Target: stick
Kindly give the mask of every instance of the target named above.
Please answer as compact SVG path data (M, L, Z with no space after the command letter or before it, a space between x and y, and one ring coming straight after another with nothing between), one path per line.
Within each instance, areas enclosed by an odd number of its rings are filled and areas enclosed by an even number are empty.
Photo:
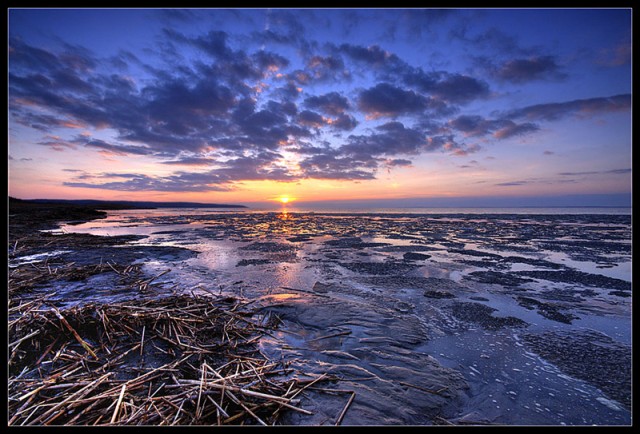
M9 345L9 348L13 347L12 346L20 344L23 341L27 339L40 333L40 330L37 330L33 332L14 342Z
M121 391L115 407L114 412L112 416L111 421L110 423L113 424L117 418L120 407L121 404L123 399L126 388L126 383L122 385Z
M230 397L233 400L249 413L252 416L263 426L267 426L267 424L252 411L241 401L234 395L228 389L226 392Z
M311 341L308 342L312 342L324 339L340 336L344 335L348 335L352 333L350 330L346 330L348 331L339 332L334 334L323 336L309 340Z
M351 395L349 399L338 418L335 424L335 426L336 426L340 425L348 409L355 397L356 393L354 390Z
M140 349L140 356L144 355L143 354L144 338L145 333L146 325L144 325L143 328L141 340Z
M281 288L289 291L293 291L300 292L312 295L319 297L327 298L331 298L330 296L323 294L318 293L311 291L300 289L293 288L287 287L281 287Z
M62 315L58 309L53 305L53 309L56 315L70 332L73 334L76 339L93 357L97 359L98 357L92 349L90 345L81 338L80 336L72 327Z
M50 351L57 342L59 339L59 335L47 348L42 355L36 362L35 365L39 365L41 362Z
M429 393L439 395L441 394L438 392L440 392L446 389L446 387L438 390L438 391L436 391L429 389L424 388L419 386L404 382L400 381L399 383L406 386L410 387Z
M113 374L110 372L95 380L88 385L82 388L71 395L67 398L60 402L59 402L32 422L30 423L32 424L43 421L60 408L64 406L69 402L78 399L80 399L85 396L93 389L101 383L108 377ZM51 420L47 421L50 422Z

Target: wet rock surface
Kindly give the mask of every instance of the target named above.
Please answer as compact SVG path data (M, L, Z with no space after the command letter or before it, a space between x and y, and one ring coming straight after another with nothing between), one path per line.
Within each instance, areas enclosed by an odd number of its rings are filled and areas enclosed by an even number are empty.
M517 276L511 273L505 273L494 271L473 271L467 277L468 279L483 283L494 284L505 286L517 286L534 281L535 280Z
M596 274L582 272L574 270L558 271L553 271L536 270L532 271L522 271L516 272L517 275L526 276L557 282L572 283L594 287L613 289L620 291L631 291L631 282L625 281L621 279L613 278Z
M428 259L432 256L430 255L412 252L408 252L403 255L403 259L407 261L420 261Z
M545 359L553 363L566 373L589 382L599 387L610 397L630 409L631 405L631 347L615 341L607 335L591 330L575 332L548 332L540 334L523 334L523 341L535 352Z
M493 316L497 309L480 303L472 302L455 302L448 307L456 318L463 321L479 325L484 328L490 330L496 330L507 327L524 327L528 324L520 319L512 316L504 317Z
M522 306L528 309L536 309L540 314L546 318L563 323L571 324L573 320L579 318L571 313L563 313L563 308L555 304L544 302L528 297L522 297L517 297L518 303Z

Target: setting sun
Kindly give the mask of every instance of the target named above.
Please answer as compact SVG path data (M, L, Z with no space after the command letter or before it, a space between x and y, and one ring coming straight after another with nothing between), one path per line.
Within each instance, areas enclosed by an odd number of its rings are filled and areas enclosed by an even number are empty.
M293 198L287 195L281 195L278 199L281 203L286 204L294 200Z

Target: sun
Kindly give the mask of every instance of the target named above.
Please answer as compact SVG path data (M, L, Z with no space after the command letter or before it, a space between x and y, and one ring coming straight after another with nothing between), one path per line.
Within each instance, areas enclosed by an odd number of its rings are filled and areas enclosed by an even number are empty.
M277 198L277 201L281 202L282 204L286 204L291 202L296 199L288 195L285 194L281 195Z

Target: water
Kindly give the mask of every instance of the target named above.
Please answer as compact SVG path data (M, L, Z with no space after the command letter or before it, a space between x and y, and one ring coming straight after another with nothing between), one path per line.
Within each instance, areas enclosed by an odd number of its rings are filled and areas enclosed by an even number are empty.
M437 423L436 414L458 423L474 422L513 425L625 425L631 422L630 410L602 390L597 381L578 378L533 352L524 340L527 335L541 336L544 332L585 334L598 332L631 349L631 299L624 290L617 294L605 285L631 281L631 224L628 209L595 208L437 209L389 209L300 213L290 206L280 212L196 209L112 210L106 219L62 227L60 231L104 235L146 235L133 246L176 246L199 252L196 257L171 262L150 258L143 266L152 275L171 269L155 283L181 286L195 292L234 295L283 319L279 331L261 340L262 352L309 373L329 370L344 379L335 387L356 391L356 397L343 423L361 425L393 424L422 425ZM476 272L491 272L508 277L531 271L552 271L571 270L615 280L564 282L536 278L514 286L478 280ZM495 309L491 319L513 317L526 322L526 327L486 328L486 324L465 320L450 309L457 302L469 307L471 314L480 304ZM310 394L308 400L315 413L314 417L291 416L291 424L321 424L333 419L342 406L320 394ZM593 378L598 371L585 360L575 358ZM453 298L429 298L424 291L451 293ZM407 251L430 256L418 260L405 260ZM568 323L558 321L555 311L574 318ZM444 391L441 395L425 393L419 387ZM522 304L522 296L534 301L533 305Z

